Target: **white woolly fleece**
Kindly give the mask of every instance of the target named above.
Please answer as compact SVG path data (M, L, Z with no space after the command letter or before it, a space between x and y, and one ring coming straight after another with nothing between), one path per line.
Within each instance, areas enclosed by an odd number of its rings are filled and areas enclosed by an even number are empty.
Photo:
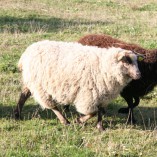
M119 48L109 48L109 49L86 46L82 46L81 44L77 43L73 43L50 41L46 40L35 43L28 47L21 57L18 66L22 71L23 81L24 85L29 88L31 92L34 97L40 104L44 108L53 108L56 102L62 104L74 104L79 112L86 115L94 112L98 110L98 104L103 104L103 106L107 105L110 101L116 97L121 91L131 80L124 72L122 62L119 62L117 56L126 52L130 52L136 61L136 56L130 51Z

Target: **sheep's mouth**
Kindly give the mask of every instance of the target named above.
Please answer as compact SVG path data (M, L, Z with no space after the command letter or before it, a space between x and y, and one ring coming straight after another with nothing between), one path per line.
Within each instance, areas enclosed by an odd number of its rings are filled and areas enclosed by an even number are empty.
M137 75L133 74L129 74L130 77L134 80L140 79L141 75L142 74L135 74Z

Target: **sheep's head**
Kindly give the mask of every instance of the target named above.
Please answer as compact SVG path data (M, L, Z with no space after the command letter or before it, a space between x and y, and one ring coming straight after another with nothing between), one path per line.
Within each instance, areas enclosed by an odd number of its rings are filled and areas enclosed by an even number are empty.
M140 78L141 76L141 74L139 70L137 61L138 59L142 59L141 57L143 56L135 55L133 52L125 50L122 52L118 53L118 63L119 61L122 66L123 72L124 73L130 77L130 78L135 79L135 80Z

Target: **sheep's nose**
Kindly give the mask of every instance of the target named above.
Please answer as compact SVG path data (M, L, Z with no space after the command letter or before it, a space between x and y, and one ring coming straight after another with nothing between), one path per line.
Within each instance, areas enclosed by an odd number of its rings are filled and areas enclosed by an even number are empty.
M139 79L141 77L141 73L139 72L138 71L134 79Z

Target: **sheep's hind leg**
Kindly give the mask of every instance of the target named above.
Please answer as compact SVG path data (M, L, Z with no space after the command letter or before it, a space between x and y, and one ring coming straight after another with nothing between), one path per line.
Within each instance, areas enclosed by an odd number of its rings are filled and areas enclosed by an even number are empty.
M62 115L62 114L58 109L57 107L53 108L52 110L55 114L62 124L67 125L71 123Z
M34 94L34 95L36 99L42 107L50 109L53 111L62 124L66 124L64 125L70 124L70 123L62 114L57 107L55 102L53 100L52 102L52 97L48 94L44 92L41 90L40 91L40 92L35 91Z
M24 88L23 89L20 95L16 108L14 111L15 120L16 119L21 119L21 115L22 109L24 105L24 104L26 101L31 95L31 94L30 90L26 87Z

